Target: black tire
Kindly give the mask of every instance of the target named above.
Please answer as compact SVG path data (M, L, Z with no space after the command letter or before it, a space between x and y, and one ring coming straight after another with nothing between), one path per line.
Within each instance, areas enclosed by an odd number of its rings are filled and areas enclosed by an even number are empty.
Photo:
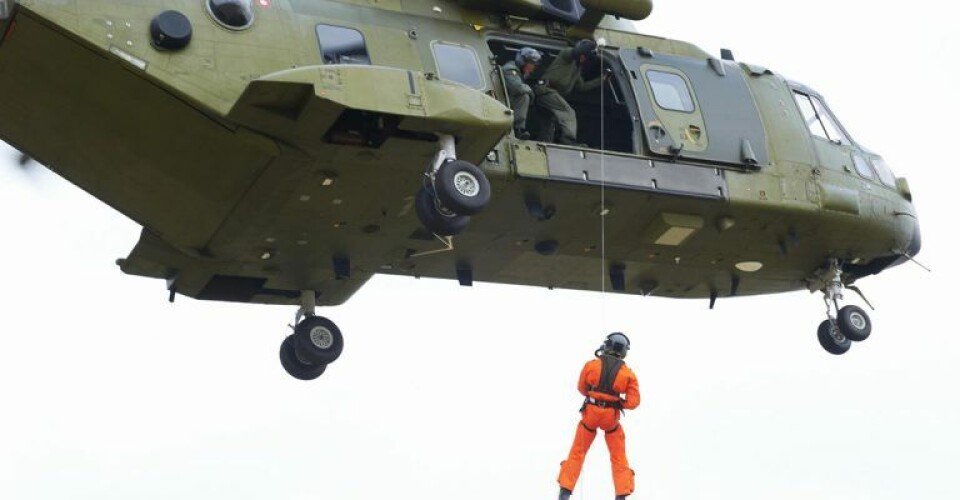
M295 349L299 358L315 364L326 364L334 362L341 355L343 348L343 338L339 329L333 322L326 318L317 316L308 316L296 326L294 334Z
M290 334L283 342L280 349L280 360L283 367L289 375L300 380L313 380L323 374L326 368L327 364L314 364L300 358L296 352L295 345L294 336Z
M454 160L442 164L435 176L434 185L438 199L446 208L459 215L474 215L483 210L489 202L491 197L491 188L488 180L483 172L477 167L468 162L459 160Z
M825 320L818 326L818 339L822 347L828 352L835 355L841 355L845 353L850 349L851 343L850 339L846 337L837 329L832 320ZM840 339L836 338L839 334Z
M872 324L867 314L862 308L853 305L849 305L839 309L837 317L837 324L842 334L852 341L859 342L867 339L871 333L872 329Z
M452 236L458 234L463 231L470 221L470 217L465 215L459 215L452 213L442 213L440 208L438 207L436 198L425 188L421 188L416 197L415 206L416 212L423 226L432 232L440 236Z

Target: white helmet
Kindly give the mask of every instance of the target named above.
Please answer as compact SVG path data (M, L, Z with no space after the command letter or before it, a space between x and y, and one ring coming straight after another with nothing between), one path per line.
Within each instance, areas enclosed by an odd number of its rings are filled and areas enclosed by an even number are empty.
M620 332L615 332L608 335L603 344L601 351L605 354L613 355L623 359L626 357L627 352L630 348L630 340L626 335Z

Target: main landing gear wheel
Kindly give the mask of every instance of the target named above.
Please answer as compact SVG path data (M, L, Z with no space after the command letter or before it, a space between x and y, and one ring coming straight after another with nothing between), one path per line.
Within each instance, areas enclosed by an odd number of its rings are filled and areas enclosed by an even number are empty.
M835 355L841 355L847 352L851 346L851 340L843 335L833 320L828 319L823 321L818 328L818 339L822 347L828 352Z
M464 230L470 221L470 217L465 215L459 215L450 211L438 203L438 199L434 196L425 188L421 188L416 197L415 204L416 212L423 226L432 232L440 236L452 236L458 234Z
M465 161L457 160L444 162L434 176L434 187L438 199L442 205L451 211L459 215L474 215L483 210L490 201L491 191L489 181L479 168Z
M471 163L456 159L456 142L454 137L446 134L438 134L439 149L424 173L424 184L416 196L415 206L417 215L424 227L439 236L453 236L463 231L469 222L471 216L483 210L491 199L491 189L489 181L481 169Z
M859 342L867 339L871 333L872 325L868 315L864 310L859 307L852 305L847 305L839 310L837 316L837 325L843 335L852 341Z
M309 316L295 326L295 331L293 335L295 348L299 358L314 364L326 364L331 363L339 357L343 349L343 338L339 329L333 322L326 318L317 316Z
M298 379L307 381L315 379L324 373L327 365L313 363L301 357L295 347L294 336L292 335L286 337L281 346L279 355L282 366L288 374Z

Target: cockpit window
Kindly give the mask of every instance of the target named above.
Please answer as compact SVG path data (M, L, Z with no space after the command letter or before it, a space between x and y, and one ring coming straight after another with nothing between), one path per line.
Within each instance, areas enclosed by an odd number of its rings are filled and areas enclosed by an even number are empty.
M455 81L475 89L483 89L485 85L477 56L473 49L469 47L446 42L437 42L432 45L440 78Z
M880 178L881 182L889 187L896 187L896 178L891 169L883 159L877 158L873 158L872 162Z
M854 164L857 171L862 177L869 179L874 179L875 175L872 169L868 163L863 157L858 154L854 154L853 157Z
M816 136L841 145L851 145L851 141L827 109L820 98L814 96L810 96L796 91L794 95L797 103L802 113L804 119L811 133Z
M659 71L650 70L645 72L649 81L657 104L662 108L667 110L687 112L693 112L695 108L691 94L684 79L678 75Z
M371 64L362 33L355 29L338 26L326 25L317 25L316 30L321 52L323 57L324 64L358 64L367 65Z

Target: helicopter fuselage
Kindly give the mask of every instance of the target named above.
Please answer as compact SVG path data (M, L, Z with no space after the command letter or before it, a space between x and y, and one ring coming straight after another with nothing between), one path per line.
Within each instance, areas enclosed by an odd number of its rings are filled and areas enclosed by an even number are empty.
M918 222L906 181L895 177L880 157L856 144L815 91L760 67L710 55L688 43L638 34L632 24L607 17L588 34L600 42L596 68L582 68L586 78L609 74L599 90L566 96L577 113L580 145L559 145L552 139L550 116L533 106L529 126L539 137L517 139L501 68L523 46L543 51L545 68L578 34L560 18L485 10L482 2L272 0L249 3L251 17L215 8L220 2L24 0L5 3L0 29L0 137L145 227L139 244L119 264L123 272L166 280L170 292L210 300L300 304L304 289L316 294L316 305L340 304L376 273L550 287L687 298L711 298L818 289L816 274L831 261L842 261L845 284L903 261L920 251ZM492 200L461 234L447 240L424 230L414 211L414 197L444 137L454 137L456 158L478 165L490 181ZM171 8L183 17L157 19ZM187 19L191 37L184 38L182 19Z

